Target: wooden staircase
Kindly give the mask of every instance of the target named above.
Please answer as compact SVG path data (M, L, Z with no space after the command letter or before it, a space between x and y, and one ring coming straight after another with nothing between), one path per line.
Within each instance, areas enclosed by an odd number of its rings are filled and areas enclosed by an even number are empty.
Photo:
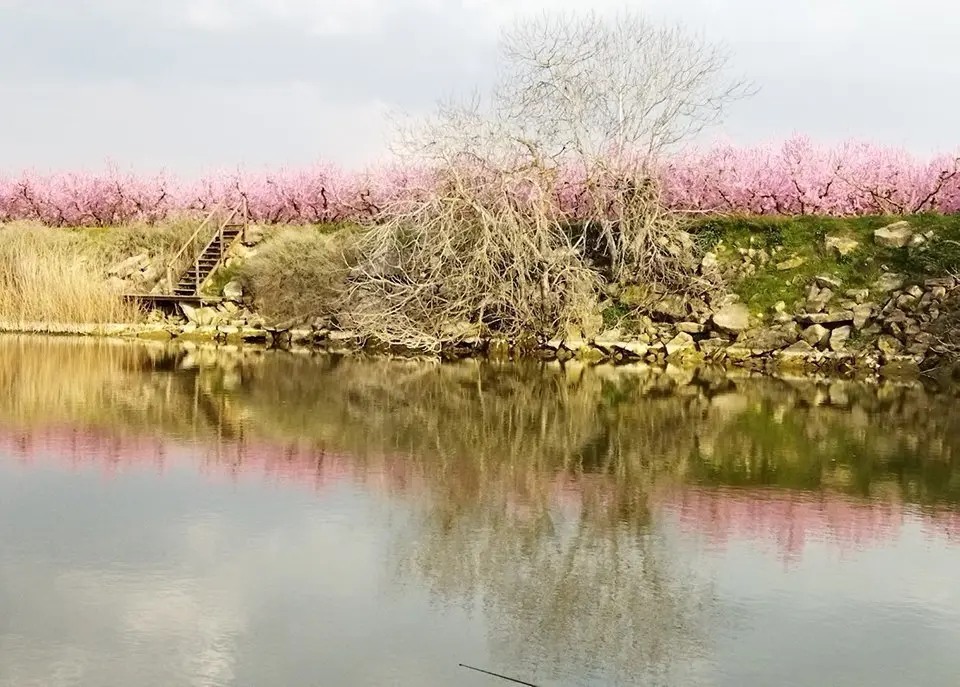
M245 233L248 217L245 202L241 202L223 217L217 217L222 211L222 203L214 208L173 258L167 268L167 285L168 293L177 298L185 298L198 297L205 282L209 277L223 262L230 245ZM195 251L193 263L175 280L175 275L178 267L182 266L183 257L191 248ZM214 223L218 227L204 245L202 232ZM203 249L196 250L201 244Z

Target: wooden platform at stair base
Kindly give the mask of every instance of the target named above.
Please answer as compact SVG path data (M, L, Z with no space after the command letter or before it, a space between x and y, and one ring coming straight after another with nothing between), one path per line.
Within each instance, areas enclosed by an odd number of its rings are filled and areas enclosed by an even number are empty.
M173 313L177 311L177 306L182 303L195 307L200 307L219 304L225 300L221 297L215 297L196 295L158 294L124 294L123 299L137 301L148 309L158 309L166 313Z

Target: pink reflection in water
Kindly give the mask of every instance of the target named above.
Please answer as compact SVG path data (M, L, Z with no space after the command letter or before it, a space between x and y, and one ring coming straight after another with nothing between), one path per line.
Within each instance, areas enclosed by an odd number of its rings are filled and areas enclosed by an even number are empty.
M54 426L29 430L0 428L0 453L28 465L44 460L82 470L98 465L109 478L123 470L149 468L159 473L174 467L193 469L210 478L226 478L233 481L246 477L306 485L317 490L347 481L390 493L421 492L439 485L417 463L404 456L377 456L369 461L307 445L243 439L197 440L122 434L99 429ZM946 508L924 509L903 502L897 493L887 493L883 501L858 498L834 491L809 492L783 489L745 489L680 486L651 489L647 495L649 510L673 515L683 531L705 536L710 546L721 551L734 540L773 544L786 564L798 562L810 542L824 542L845 553L882 545L897 538L905 523L918 522L926 536L960 544L960 512ZM588 504L591 510L615 508L619 497L617 484L605 476L559 474L541 474L538 490L525 479L500 485L509 516L519 520L536 518L543 503L534 494L548 495L550 505L571 521L582 518ZM466 498L481 498L468 491Z
M927 537L944 537L952 543L960 543L960 513L945 509L921 509L901 501L898 497L888 496L883 500L867 500L831 491L811 492L777 489L746 489L687 487L670 491L659 505L676 517L682 530L703 535L714 549L723 550L734 540L772 543L778 550L785 563L799 562L807 545L813 542L825 542L844 553L880 546L897 538L906 523L918 521Z

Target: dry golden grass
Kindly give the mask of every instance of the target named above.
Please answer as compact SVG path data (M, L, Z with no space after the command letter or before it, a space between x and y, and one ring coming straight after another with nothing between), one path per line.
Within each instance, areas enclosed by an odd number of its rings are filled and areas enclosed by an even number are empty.
M0 319L13 324L29 322L64 323L100 323L137 321L141 316L136 305L124 301L121 295L107 284L105 273L108 266L81 233L31 224L16 223L0 227Z
M48 227L35 222L17 222L0 225L0 321L14 325L31 322L54 324L129 322L141 321L143 314L136 305L123 299L122 294L108 283L107 270L114 264L139 253L146 253L159 264L166 265L197 225L190 217L153 226L142 224L90 229L69 229Z

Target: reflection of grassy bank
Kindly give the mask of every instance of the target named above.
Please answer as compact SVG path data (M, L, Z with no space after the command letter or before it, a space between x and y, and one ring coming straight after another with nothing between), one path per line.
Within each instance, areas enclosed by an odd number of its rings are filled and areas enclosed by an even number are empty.
M170 351L162 348L38 338L0 338L0 421L13 425L71 424L122 431L297 445L352 455L374 468L388 456L406 455L409 469L463 498L450 499L450 508L461 509L485 494L509 493L541 501L561 484L571 485L625 517L636 518L645 512L644 497L648 486L664 479L728 485L771 485L802 489L830 488L863 495L895 485L905 500L960 502L956 465L960 455L960 418L949 395L932 395L919 388L820 384L728 378L704 372L679 376L640 368L586 370L575 366L495 365L470 361L448 365L322 356Z

